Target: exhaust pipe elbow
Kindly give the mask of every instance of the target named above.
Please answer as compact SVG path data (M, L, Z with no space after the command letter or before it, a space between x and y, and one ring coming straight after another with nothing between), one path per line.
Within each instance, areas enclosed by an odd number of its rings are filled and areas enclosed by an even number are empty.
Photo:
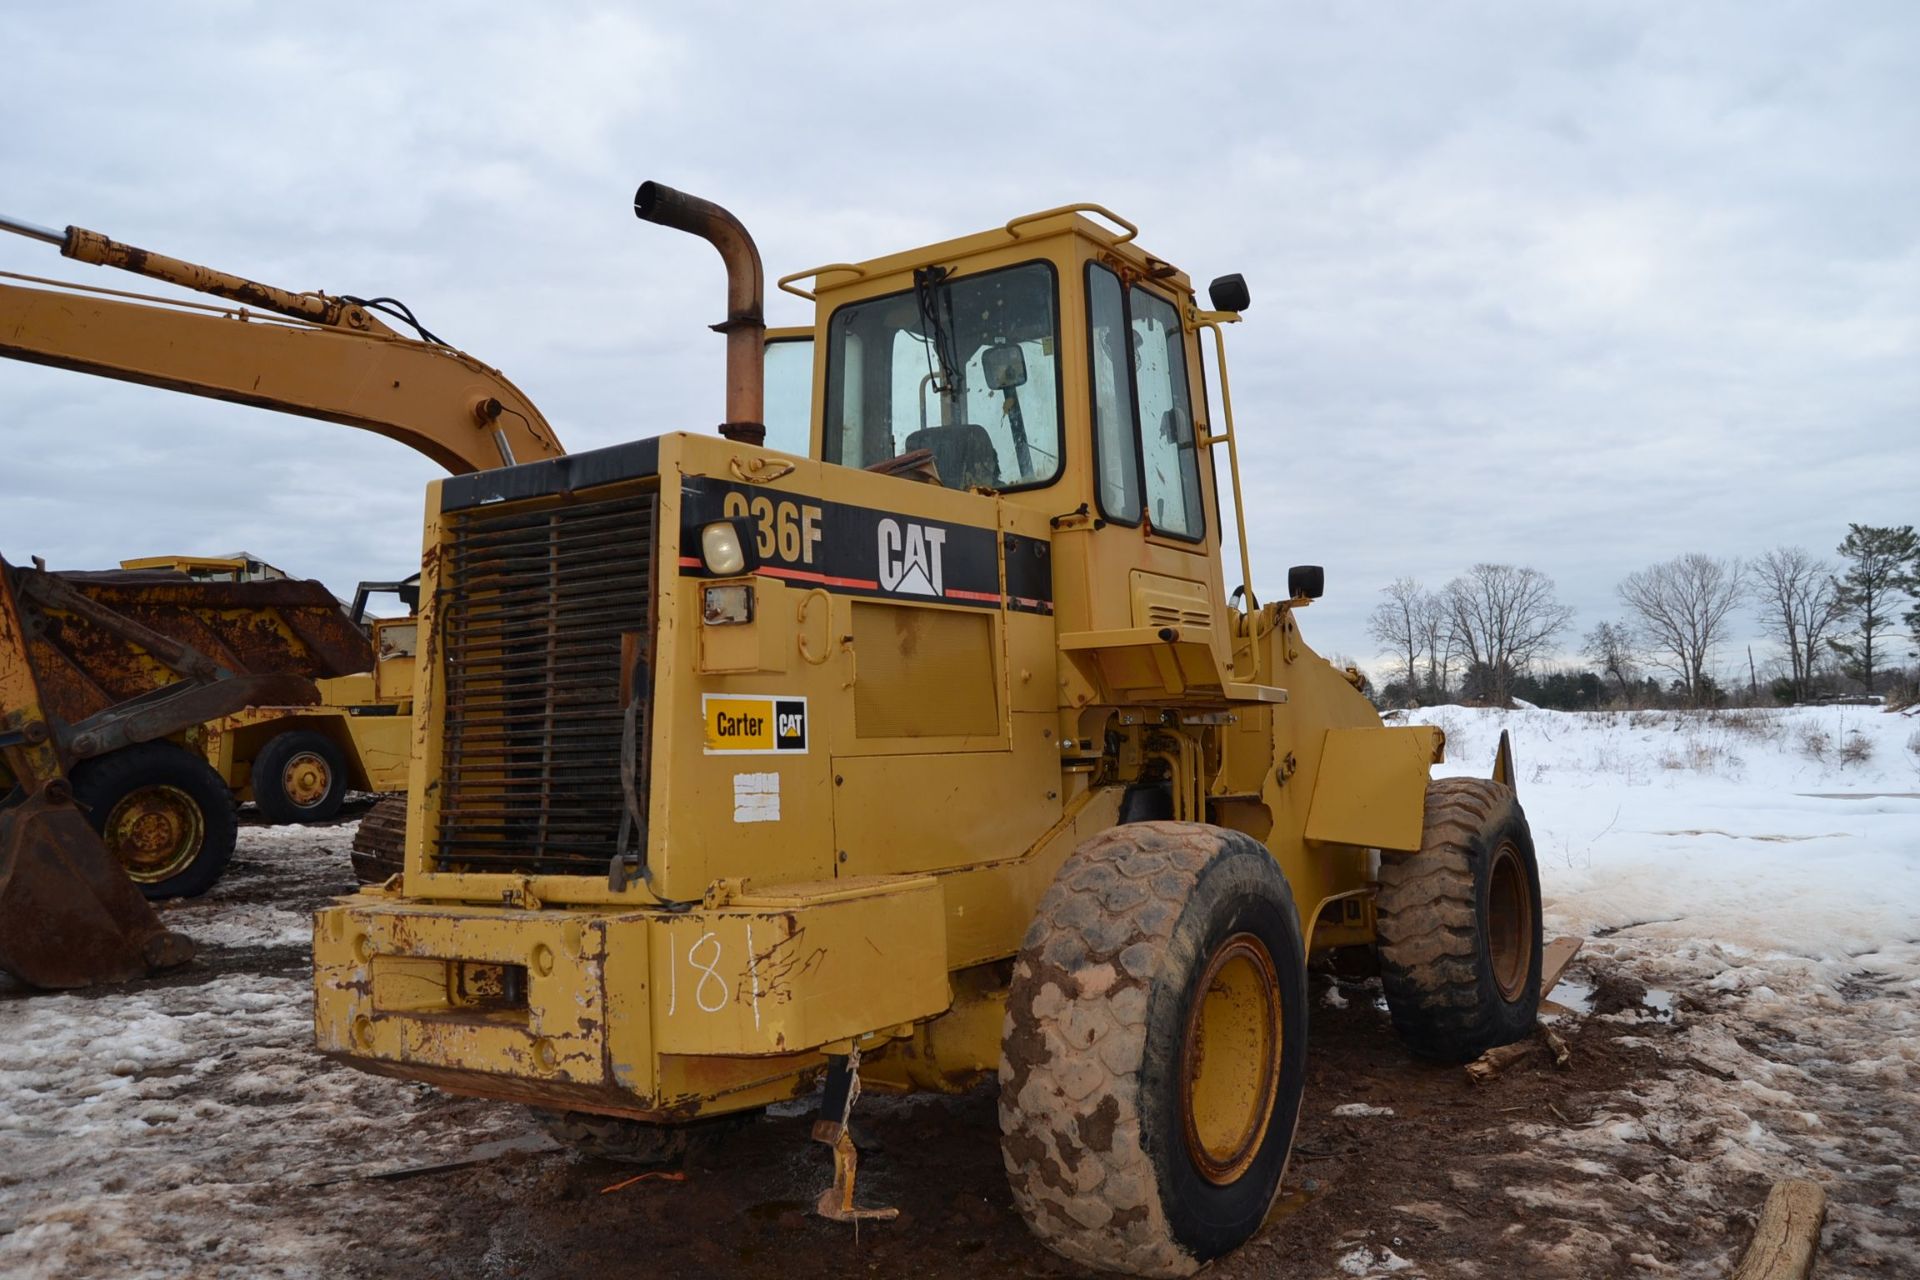
M696 235L710 242L721 255L728 275L728 313L725 322L711 327L727 336L726 420L718 428L725 438L759 446L765 440L763 367L765 326L763 268L758 250L743 224L724 207L650 180L638 187L633 206L639 219Z

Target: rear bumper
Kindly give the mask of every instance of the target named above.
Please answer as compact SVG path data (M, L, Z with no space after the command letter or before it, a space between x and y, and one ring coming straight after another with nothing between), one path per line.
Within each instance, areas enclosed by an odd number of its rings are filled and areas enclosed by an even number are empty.
M315 914L315 1034L320 1049L370 1071L433 1082L450 1090L543 1105L670 1119L755 1105L790 1093L823 1050L937 1015L950 1004L941 887L933 878L915 877L794 886L683 912L523 909L412 901L371 893L344 900Z

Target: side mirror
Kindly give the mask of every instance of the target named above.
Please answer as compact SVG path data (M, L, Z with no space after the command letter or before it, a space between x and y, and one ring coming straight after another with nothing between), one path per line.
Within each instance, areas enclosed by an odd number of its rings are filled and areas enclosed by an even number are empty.
M1005 343L986 348L982 353L982 372L988 387L995 391L1004 391L1019 387L1028 380L1022 349L1017 344Z
M1209 286L1208 293L1212 309L1217 311L1244 312L1250 305L1250 293L1244 277L1239 272L1215 278Z
M1288 572L1288 587L1289 597L1295 599L1320 599L1324 592L1324 567L1316 565L1292 566Z

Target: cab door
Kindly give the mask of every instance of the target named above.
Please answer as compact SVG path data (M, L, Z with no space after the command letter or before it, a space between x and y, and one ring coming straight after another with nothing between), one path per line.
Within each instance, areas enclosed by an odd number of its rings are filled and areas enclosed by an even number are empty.
M1062 604L1061 632L1064 648L1100 668L1110 693L1151 700L1219 686L1229 664L1211 469L1201 467L1194 389L1197 375L1177 298L1100 260L1085 264L1089 404L1092 442L1092 514L1097 517L1056 538L1056 571L1079 573L1085 588L1072 617Z

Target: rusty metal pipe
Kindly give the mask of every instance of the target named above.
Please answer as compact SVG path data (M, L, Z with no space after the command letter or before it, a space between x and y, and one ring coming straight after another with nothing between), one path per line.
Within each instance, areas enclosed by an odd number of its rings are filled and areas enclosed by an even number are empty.
M326 325L367 328L366 323L355 323L364 313L340 300L316 293L299 293L258 282L244 277L118 242L100 233L71 225L62 237L62 255L84 263L117 268L186 288L273 312Z
M763 365L765 328L763 268L757 248L743 224L723 207L650 180L638 187L633 208L640 219L700 236L715 246L725 263L728 279L728 315L726 321L711 327L727 337L726 419L718 428L725 438L759 446L765 442Z
M119 242L101 233L75 226L57 230L0 215L0 229L58 246L64 257L89 264L112 267L264 310L325 325L380 332L385 328L359 307L318 292L299 293Z

